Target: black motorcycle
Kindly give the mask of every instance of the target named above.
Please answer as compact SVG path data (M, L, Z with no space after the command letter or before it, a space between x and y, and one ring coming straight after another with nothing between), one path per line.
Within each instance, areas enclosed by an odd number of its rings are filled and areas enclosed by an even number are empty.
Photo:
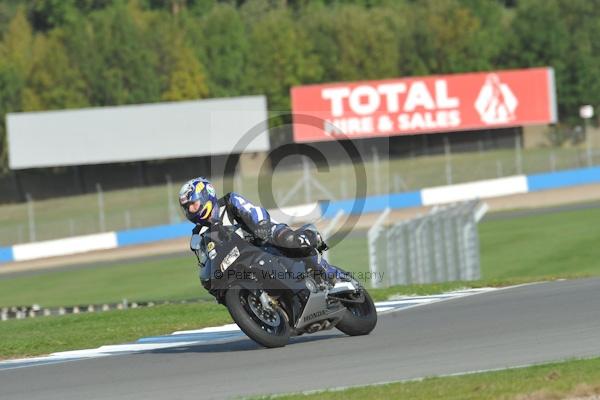
M320 256L326 245L320 247L315 256L295 259L287 257L271 246L255 246L244 239L242 231L235 226L225 226L221 223L215 223L211 229L192 235L190 247L198 256L201 283L219 302L227 307L233 319L245 334L258 343L269 348L286 346L290 337L335 328L350 336L369 334L377 324L377 313L373 302L365 288L348 274L336 278L334 283L320 272L320 268L311 266L311 260ZM303 228L313 229L317 233L315 226L308 225Z

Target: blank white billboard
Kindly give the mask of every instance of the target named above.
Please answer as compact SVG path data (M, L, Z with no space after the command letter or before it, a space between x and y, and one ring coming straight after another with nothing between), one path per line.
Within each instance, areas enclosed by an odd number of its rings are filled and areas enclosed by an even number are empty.
M244 97L109 107L55 111L12 113L7 115L7 122L10 169L17 169L124 162L227 154L231 153L269 151L266 99L264 95ZM239 141L250 132L253 138L248 145Z

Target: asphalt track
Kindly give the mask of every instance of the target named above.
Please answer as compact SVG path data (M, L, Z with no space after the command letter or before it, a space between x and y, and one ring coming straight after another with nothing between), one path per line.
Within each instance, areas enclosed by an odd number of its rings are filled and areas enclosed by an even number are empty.
M329 388L516 366L560 360L576 357L600 356L600 278L533 284L426 305L380 316L378 326L371 335L363 337L347 337L335 331L296 338L285 348L268 350L260 348L247 338L226 343L167 349L150 352L10 370L0 371L0 399L162 399L223 398Z

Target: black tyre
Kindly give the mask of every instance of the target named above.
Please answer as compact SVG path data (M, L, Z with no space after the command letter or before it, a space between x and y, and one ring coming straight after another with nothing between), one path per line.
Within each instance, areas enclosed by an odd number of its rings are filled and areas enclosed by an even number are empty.
M335 327L347 335L353 336L367 335L374 329L377 323L377 314L375 306L370 296L366 290L363 290L364 296L364 302L360 303L344 303L347 309L341 321Z
M225 296L225 302L229 312L233 319L244 333L253 340L263 346L268 348L283 347L288 343L290 334L290 329L287 318L283 310L278 308L273 311L265 310L258 299L253 292L238 286L234 286L228 290Z

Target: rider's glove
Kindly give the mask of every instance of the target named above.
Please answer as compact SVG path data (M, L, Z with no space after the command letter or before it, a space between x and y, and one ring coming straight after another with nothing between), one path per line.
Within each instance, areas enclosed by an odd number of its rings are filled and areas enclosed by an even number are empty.
M269 221L265 220L259 222L253 231L254 235L259 239L264 241L268 241L271 237L272 225Z

